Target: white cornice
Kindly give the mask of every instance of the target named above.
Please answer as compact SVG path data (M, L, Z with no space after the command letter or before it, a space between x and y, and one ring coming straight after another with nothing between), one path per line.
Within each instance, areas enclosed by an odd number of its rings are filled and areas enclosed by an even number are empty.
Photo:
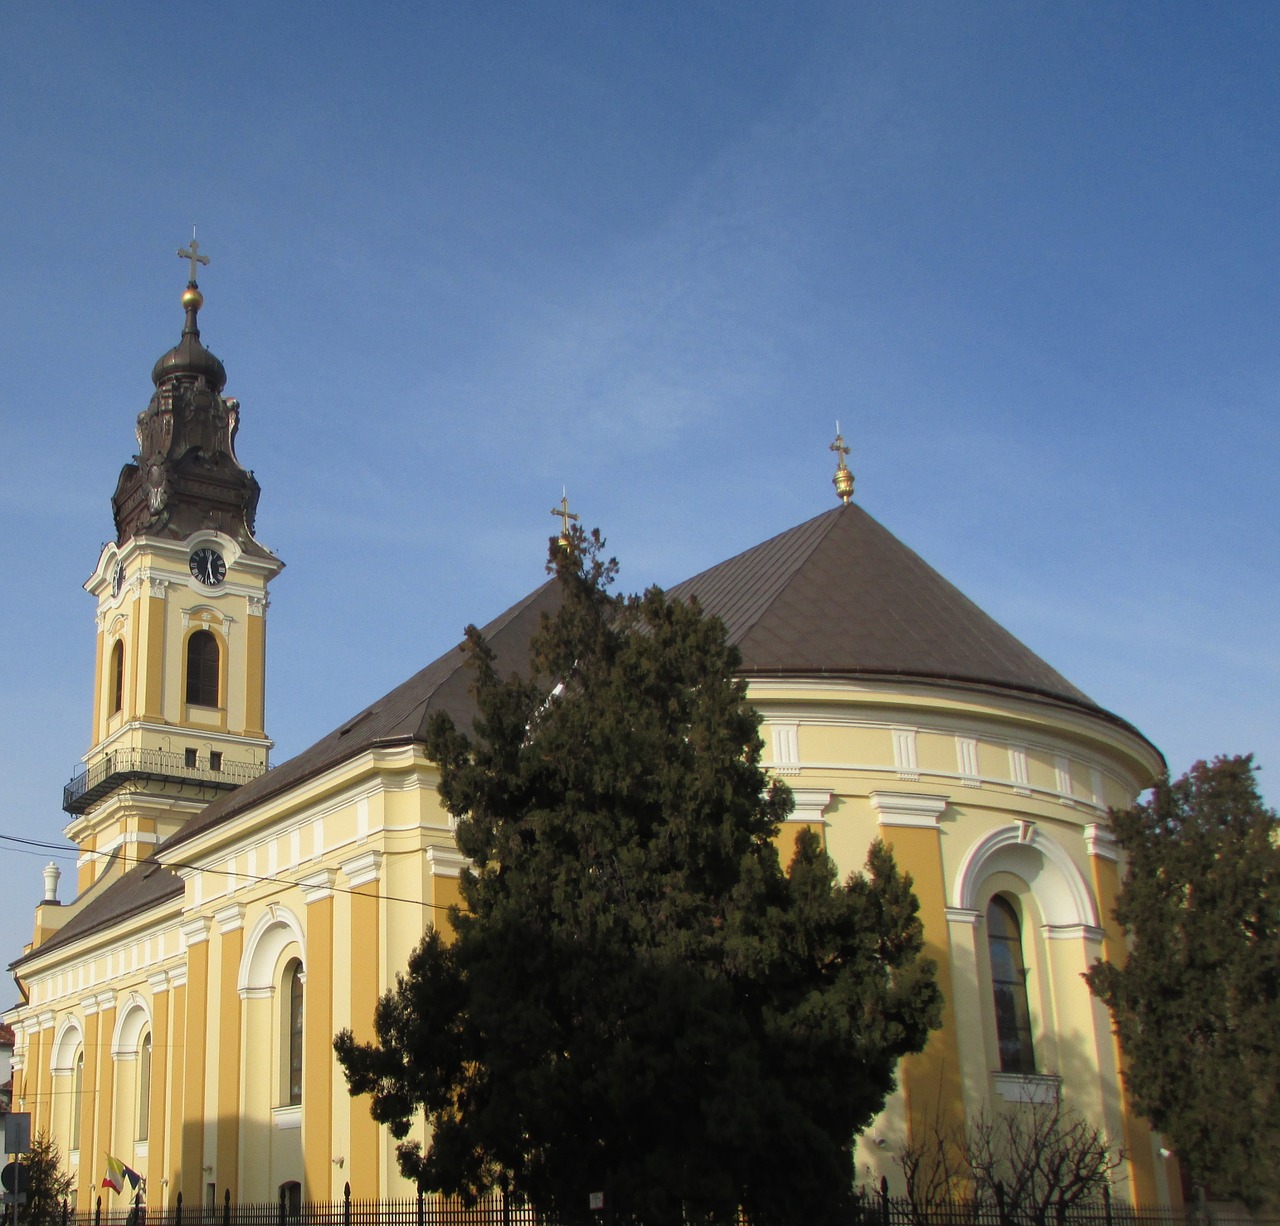
M347 880L349 888L357 888L371 882L377 882L380 878L381 873L382 851L375 849L371 849L351 859L342 863L340 867Z
M453 847L430 845L425 849L432 876L447 878L458 878L462 872L470 863L467 857Z
M246 909L244 905L236 903L223 906L214 912L213 919L218 925L220 934L228 934L243 927L244 918Z
M878 815L879 825L883 827L936 827L940 817L948 805L948 797L921 793L877 790L871 792L869 798Z
M324 868L303 876L298 879L296 884L302 889L306 906L332 897L337 874L335 869Z
M1084 837L1088 855L1115 862L1120 860L1120 852L1117 841L1107 825L1100 823L1093 823L1085 826Z

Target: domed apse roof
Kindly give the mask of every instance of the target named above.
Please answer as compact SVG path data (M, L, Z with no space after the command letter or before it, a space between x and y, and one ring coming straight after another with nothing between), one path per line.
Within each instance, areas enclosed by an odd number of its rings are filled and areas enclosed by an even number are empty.
M915 679L997 687L1066 702L1099 714L1099 706L984 612L855 503L827 511L673 587L670 595L697 600L705 611L720 617L743 657L742 673L747 676L815 676Z

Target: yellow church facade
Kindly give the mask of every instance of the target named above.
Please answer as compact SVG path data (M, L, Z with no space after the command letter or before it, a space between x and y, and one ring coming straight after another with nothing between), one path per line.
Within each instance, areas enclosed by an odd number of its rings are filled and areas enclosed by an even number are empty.
M472 709L462 655L453 648L296 757L269 770L265 704L267 587L283 567L253 536L258 486L234 456L240 405L222 395L226 371L200 342L194 242L182 340L154 368L155 396L138 420L139 455L123 469L112 501L116 530L85 587L97 602L93 737L83 773L64 791L68 835L80 850L75 897L61 903L51 874L31 944L12 966L23 1002L4 1016L16 1031L14 1105L59 1140L83 1207L96 1195L108 1153L146 1177L149 1202L274 1201L282 1194L308 1200L407 1195L388 1133L369 1118L367 1099L350 1099L330 1044L340 1028L371 1039L373 1008L429 925L444 925L464 868L421 736L436 709L467 721ZM1125 1153L1116 1195L1140 1205L1179 1203L1175 1166L1127 1102L1108 1015L1080 978L1095 959L1123 957L1122 937L1110 916L1122 869L1106 823L1108 807L1128 807L1164 767L1160 754L1137 730L1092 702L960 594L858 506L840 453L839 505L674 588L724 619L762 719L765 764L792 787L796 809L781 836L785 848L803 825L818 831L843 873L858 870L874 837L883 837L912 876L946 1004L943 1028L900 1071L900 1088L857 1148L858 1173L900 1184L894 1148L930 1128L1054 1096L1100 1125ZM517 668L556 592L548 583L484 627L501 669Z

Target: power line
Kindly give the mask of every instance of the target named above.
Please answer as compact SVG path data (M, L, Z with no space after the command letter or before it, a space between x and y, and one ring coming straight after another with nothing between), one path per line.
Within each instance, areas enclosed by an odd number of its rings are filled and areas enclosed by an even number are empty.
M210 868L177 861L165 863L151 856L132 857L123 851L87 853L100 858L119 858L122 863L134 865L153 863L158 867L173 870L184 869L201 874L211 874L254 882L275 884L287 887L302 888L299 883L282 876L254 874L238 870ZM327 887L332 892L380 901L403 903L433 910L448 911L453 904L439 904L423 900L378 893L371 894L352 887L342 887L335 884ZM0 841L23 845L14 849L20 851L26 848L47 850L67 860L74 858L64 845L0 833ZM418 848L398 851L383 851L385 857L423 854ZM26 854L37 854L33 851Z

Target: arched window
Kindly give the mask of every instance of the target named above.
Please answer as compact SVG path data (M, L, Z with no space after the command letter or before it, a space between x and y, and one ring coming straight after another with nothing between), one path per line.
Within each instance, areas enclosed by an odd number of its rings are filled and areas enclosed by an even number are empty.
M147 1141L149 1137L149 1125L152 1069L152 1039L149 1032L142 1040L139 1050L139 1073L137 1106L138 1114L136 1137L137 1141Z
M122 710L123 702L124 678L124 645L122 640L117 639L112 649L110 668L110 690L111 694L110 713L115 714Z
M188 641L186 700L188 704L215 707L219 706L219 671L220 655L218 643L213 634L205 629L193 633Z
M285 1019L283 1047L288 1059L285 1103L298 1106L302 1100L303 1078L303 1042L304 976L301 962L294 958L286 967L283 998L287 1005L287 1013Z
M992 898L986 910L986 920L1001 1072L1030 1075L1036 1071L1026 984L1026 971L1023 959L1020 924L1016 912L1008 900L998 895Z
M76 1055L73 1072L72 1084L69 1150L76 1150L80 1149L83 1096L84 1051L80 1050Z

